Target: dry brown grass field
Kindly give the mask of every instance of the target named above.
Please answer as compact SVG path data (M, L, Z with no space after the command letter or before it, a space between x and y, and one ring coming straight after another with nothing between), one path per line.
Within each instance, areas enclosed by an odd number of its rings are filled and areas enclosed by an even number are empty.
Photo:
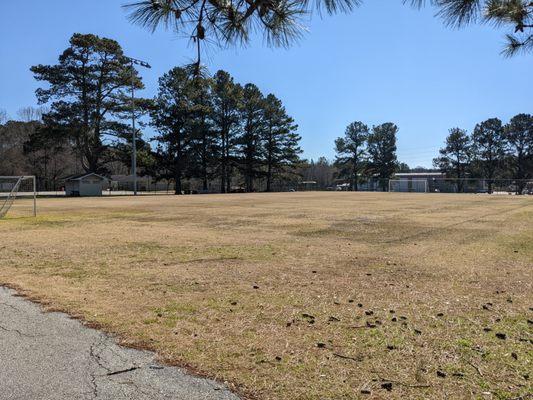
M18 288L20 292L53 308L63 310L120 337L125 344L152 349L165 361L226 382L245 397L260 399L500 399L525 398L532 393L533 332L533 198L510 196L380 193L304 193L275 194L127 197L39 200L39 217L0 220L0 283Z

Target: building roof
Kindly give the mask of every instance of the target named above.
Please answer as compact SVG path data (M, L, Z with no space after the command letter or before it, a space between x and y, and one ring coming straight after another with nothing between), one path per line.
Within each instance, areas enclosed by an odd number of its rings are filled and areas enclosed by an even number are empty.
M93 176L100 178L102 180L107 180L109 179L101 175L94 173L83 173L85 174L67 176L67 177L64 178L65 181L80 181L88 177Z

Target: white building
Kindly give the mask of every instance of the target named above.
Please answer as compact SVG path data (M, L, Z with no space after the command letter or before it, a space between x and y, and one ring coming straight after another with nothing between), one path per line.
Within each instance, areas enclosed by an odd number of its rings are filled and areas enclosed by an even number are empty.
M67 177L65 180L65 194L68 196L101 196L103 188L108 183L108 179L100 175L93 173L87 173L85 174Z

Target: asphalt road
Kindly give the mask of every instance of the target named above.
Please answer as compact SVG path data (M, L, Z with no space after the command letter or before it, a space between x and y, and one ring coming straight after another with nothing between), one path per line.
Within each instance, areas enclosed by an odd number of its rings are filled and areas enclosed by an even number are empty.
M124 348L118 345L114 339L96 330L89 328L61 313L45 313L36 305L20 297L15 297L12 290L0 287L0 400L53 400L66 399L70 400L85 399L134 400L141 399L204 400L238 400L239 398L222 385L216 382L192 376L175 367L167 367L157 363L153 353Z

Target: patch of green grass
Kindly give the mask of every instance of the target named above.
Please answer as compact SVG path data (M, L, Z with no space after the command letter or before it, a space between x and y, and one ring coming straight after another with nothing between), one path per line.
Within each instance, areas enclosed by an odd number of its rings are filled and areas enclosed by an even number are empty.
M164 245L154 242L129 242L122 251L129 252L129 256L134 258L140 262L155 260L159 260L165 265L170 265L174 263L189 263L213 261L235 260L258 261L268 261L274 259L280 252L282 248L278 245L268 244L270 243L255 245L232 245L210 246L176 246Z
M172 302L163 307L154 308L153 312L159 316L165 316L172 315L172 316L184 314L196 314L198 311L198 306L188 303Z
M457 345L463 348L470 349L471 349L474 344L471 340L465 338L461 338L456 341Z

